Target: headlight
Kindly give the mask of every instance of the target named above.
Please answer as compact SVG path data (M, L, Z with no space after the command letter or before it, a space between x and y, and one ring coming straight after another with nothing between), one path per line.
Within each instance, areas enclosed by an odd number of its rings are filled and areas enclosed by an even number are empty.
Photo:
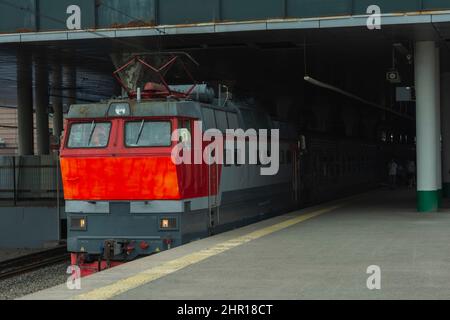
M110 105L109 114L111 116L129 116L130 114L130 107L128 103L113 103Z
M160 229L163 230L173 230L178 228L177 225L177 219L175 218L163 218L161 219L160 220Z
M85 217L72 217L70 221L70 229L76 231L86 231L87 229L87 218Z

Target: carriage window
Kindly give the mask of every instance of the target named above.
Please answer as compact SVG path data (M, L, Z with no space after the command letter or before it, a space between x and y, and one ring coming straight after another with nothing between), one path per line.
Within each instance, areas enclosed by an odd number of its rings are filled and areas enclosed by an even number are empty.
M94 121L91 123L76 123L71 126L68 144L68 148L103 148L108 145L109 137L111 129L111 123L97 123Z
M171 123L168 121L146 121L142 120L144 121L127 122L125 126L126 146L131 147L167 147L171 145Z

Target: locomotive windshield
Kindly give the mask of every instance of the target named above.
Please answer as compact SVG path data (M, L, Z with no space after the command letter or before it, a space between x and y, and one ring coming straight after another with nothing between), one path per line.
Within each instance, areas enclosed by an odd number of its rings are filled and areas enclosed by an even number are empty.
M166 147L171 146L171 122L167 121L147 121L144 120L140 121L127 122L125 126L126 146L131 147Z
M68 148L102 148L107 146L108 144L111 127L111 123L97 123L94 121L91 123L76 123L71 126L68 144Z

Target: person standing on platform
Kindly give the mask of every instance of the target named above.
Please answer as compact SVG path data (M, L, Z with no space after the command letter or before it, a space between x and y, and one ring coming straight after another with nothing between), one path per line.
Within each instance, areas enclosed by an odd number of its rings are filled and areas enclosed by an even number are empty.
M398 165L395 161L393 158L388 165L389 175L389 181L390 187L391 189L395 189L396 185L398 170Z

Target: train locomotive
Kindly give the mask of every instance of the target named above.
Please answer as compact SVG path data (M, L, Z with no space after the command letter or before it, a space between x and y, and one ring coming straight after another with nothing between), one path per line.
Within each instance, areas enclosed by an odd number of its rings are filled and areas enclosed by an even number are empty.
M169 69L179 63L178 70L187 71L182 56L170 54L168 60L158 60L161 67L156 67L143 56L134 56L113 74L127 93L127 97L86 105L72 105L65 121L65 129L61 144L60 159L68 225L67 245L72 258L72 264L80 266L82 277L140 257L149 255L205 237L267 218L297 208L319 203L363 191L379 185L386 170L386 163L393 154L393 147L379 142L351 139L314 133L299 132L296 126L276 120L247 101L234 99L219 92L218 98L207 85L169 85L165 79ZM224 134L226 130L279 129L279 171L274 175L261 175L262 162L250 163L174 163L172 153L179 141L173 139L174 131L185 132L190 139L179 139L188 145L209 129L215 129ZM395 148L406 159L414 157L414 147L410 145ZM225 150L226 158L232 154L236 158L239 150ZM257 135L246 137L245 148L249 147L251 139L259 139ZM200 146L202 152L208 148L208 142L203 141ZM196 130L197 121L201 121L201 128ZM190 83L195 83L188 71ZM134 75L127 78L124 74Z
M67 246L72 258L72 264L80 266L83 276L132 260L140 256L150 255L204 237L287 211L298 205L298 194L294 175L298 154L297 132L290 126L271 119L268 115L249 104L235 102L227 96L216 98L213 92L205 85L168 85L162 75L178 61L184 66L180 56L174 56L160 68L156 68L141 56L135 56L114 74L119 75L128 66L139 65L158 75L159 83L144 80L141 89L131 90L125 85L128 97L87 105L72 105L65 121L65 131L61 144L60 159L68 226ZM213 128L224 132L228 129L280 129L280 139L279 148L282 155L278 174L270 176L260 175L261 163L251 164L175 164L172 158L172 151L178 142L171 140L174 131L181 129L190 134L192 142L195 138L195 121L202 121L201 131ZM205 149L208 143L202 143L201 147Z

